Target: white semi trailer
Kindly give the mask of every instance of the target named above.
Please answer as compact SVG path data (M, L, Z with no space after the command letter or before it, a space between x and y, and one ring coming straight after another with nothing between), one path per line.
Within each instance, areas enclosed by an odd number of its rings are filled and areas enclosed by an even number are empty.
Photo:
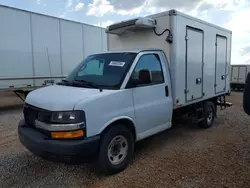
M107 50L107 35L104 28L101 28L94 26L67 20L49 16L27 11L0 5L0 86L0 90L20 92L26 92L61 81L61 79L67 76L71 70L87 56L93 53Z
M250 73L250 65L248 64L242 64L238 65L232 65L231 68L231 83L230 83L232 91L233 90L239 90L244 89L246 78L249 71Z

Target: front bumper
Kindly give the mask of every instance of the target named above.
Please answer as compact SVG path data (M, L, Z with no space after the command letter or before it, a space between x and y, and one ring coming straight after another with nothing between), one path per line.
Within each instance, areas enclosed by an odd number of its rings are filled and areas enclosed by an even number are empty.
M27 126L24 120L19 122L18 129L18 134L20 142L30 151L34 154L44 159L56 162L70 163L74 163L83 160L96 156L99 150L99 143L100 137L96 136L82 140L60 140L48 139L48 137L34 128Z

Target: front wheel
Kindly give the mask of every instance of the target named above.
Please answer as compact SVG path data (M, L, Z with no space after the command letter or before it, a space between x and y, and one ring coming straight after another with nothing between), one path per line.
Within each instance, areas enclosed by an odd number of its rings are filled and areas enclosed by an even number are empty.
M99 166L102 171L106 174L114 174L123 171L128 165L132 159L132 157L134 150L134 139L133 135L129 129L128 129L123 125L114 125L105 132L102 136L100 144L99 161Z

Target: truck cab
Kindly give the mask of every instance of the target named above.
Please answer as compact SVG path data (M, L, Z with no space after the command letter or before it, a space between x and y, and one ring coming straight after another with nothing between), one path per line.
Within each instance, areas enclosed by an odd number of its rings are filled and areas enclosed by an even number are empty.
M19 124L19 137L22 144L35 154L46 159L55 159L63 161L66 159L74 160L80 158L98 156L100 165L105 172L110 173L117 172L125 168L131 159L134 149L134 143L140 140L167 129L171 127L173 106L170 75L167 58L163 51L159 50L139 50L137 51L111 52L90 55L75 68L68 76L65 80L52 86L38 89L30 93L25 100L24 109L24 119Z

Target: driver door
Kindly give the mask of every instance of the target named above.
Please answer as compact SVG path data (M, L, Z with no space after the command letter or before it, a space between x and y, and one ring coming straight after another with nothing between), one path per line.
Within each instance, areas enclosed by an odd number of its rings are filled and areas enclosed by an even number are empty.
M142 139L162 131L171 127L172 116L172 112L173 108L172 101L171 90L169 82L170 82L169 76L167 71L164 72L163 70L167 70L165 66L166 66L161 59L161 54L157 52L151 52L153 53L146 52L141 55L133 71L131 76L131 80L138 80L140 70L148 70L150 73L150 83L146 84L133 86L132 90L134 103L134 107L138 134L138 139Z

